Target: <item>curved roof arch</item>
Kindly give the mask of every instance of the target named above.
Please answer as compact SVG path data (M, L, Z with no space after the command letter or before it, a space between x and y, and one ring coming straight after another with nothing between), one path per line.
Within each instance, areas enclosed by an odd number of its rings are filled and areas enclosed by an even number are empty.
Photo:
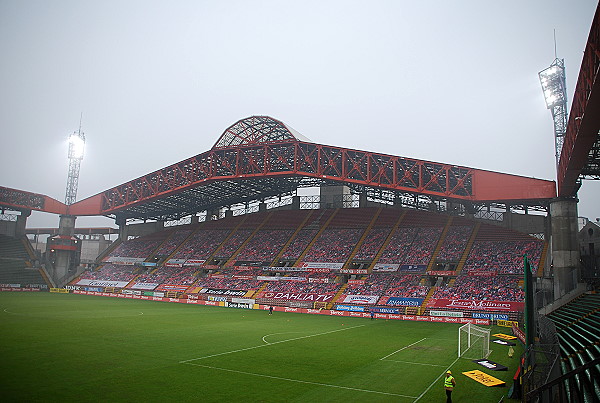
M29 194L13 189L0 189L0 206L52 212L60 210L60 214L79 216L100 215L115 217L120 220L135 219L173 219L220 207L294 193L298 188L335 184L348 185L360 192L371 191L413 195L465 203L505 202L537 205L557 196L555 182L448 164L319 144L303 141L304 137L279 120L266 116L254 116L240 120L227 128L211 150L139 177L68 206L58 202L60 209L50 209L51 203L29 203Z
M218 149L250 145L267 144L285 141L301 141L310 142L310 140L299 133L288 125L278 120L268 116L252 116L240 120L228 127L219 138L212 149Z

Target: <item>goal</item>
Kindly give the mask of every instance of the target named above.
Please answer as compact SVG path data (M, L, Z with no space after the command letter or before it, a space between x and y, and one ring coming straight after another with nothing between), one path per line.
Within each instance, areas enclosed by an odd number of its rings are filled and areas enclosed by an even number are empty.
M490 329L486 329L469 323L459 327L458 342L458 357L469 359L480 359L487 358L491 352L489 347L490 339Z

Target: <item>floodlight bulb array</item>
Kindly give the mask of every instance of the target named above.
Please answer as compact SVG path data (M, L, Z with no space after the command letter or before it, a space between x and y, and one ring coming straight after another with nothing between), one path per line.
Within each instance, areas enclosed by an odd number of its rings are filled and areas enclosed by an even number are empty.
M78 135L79 134L73 133L69 138L69 158L78 159L83 159L85 146L85 140Z

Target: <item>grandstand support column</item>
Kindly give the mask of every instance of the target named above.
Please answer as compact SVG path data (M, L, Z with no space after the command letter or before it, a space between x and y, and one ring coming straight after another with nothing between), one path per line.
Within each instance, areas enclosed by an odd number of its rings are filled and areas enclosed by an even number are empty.
M26 233L25 228L26 230L26 225L27 219L31 214L31 210L21 210L20 215L17 216L15 231L15 236L17 237L24 236Z
M359 207L362 208L368 207L367 195L366 192L364 192L359 194Z
M342 207L343 203L343 195L350 195L350 188L345 185L334 185L330 186L322 185L320 188L320 209L333 208ZM338 206L337 204L341 202ZM340 200L340 202L337 201Z
M57 285L63 283L68 276L70 272L72 273L77 270L75 266L79 260L78 251L74 251L69 248L61 248L57 247L53 249L54 256L53 271L51 274L54 281ZM71 238L75 231L75 226L76 216L66 215L60 215L58 232L59 236ZM58 246L63 246L60 242Z
M577 237L578 231L578 219L577 204L578 200L575 198L556 198L550 204L550 212L552 239L552 257L554 284L554 299L559 298L572 290L576 287L580 277L579 256L579 250Z
M300 210L300 196L296 196L298 195L292 197L292 204L291 206L292 210Z
M260 201L258 206L259 208L259 212L265 212L267 209L267 205L264 201Z

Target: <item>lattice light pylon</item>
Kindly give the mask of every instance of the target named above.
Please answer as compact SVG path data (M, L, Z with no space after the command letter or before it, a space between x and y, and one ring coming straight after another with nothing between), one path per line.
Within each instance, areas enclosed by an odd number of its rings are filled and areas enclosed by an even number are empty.
M542 87L547 108L551 111L554 123L555 151L556 164L558 166L565 136L566 135L568 119L566 88L566 81L565 74L564 59L560 59L556 58L549 67L538 73Z
M69 136L69 149L68 154L69 162L68 175L65 199L65 204L70 205L76 201L79 174L80 170L80 165L84 155L85 143L85 136L80 127L78 130Z

